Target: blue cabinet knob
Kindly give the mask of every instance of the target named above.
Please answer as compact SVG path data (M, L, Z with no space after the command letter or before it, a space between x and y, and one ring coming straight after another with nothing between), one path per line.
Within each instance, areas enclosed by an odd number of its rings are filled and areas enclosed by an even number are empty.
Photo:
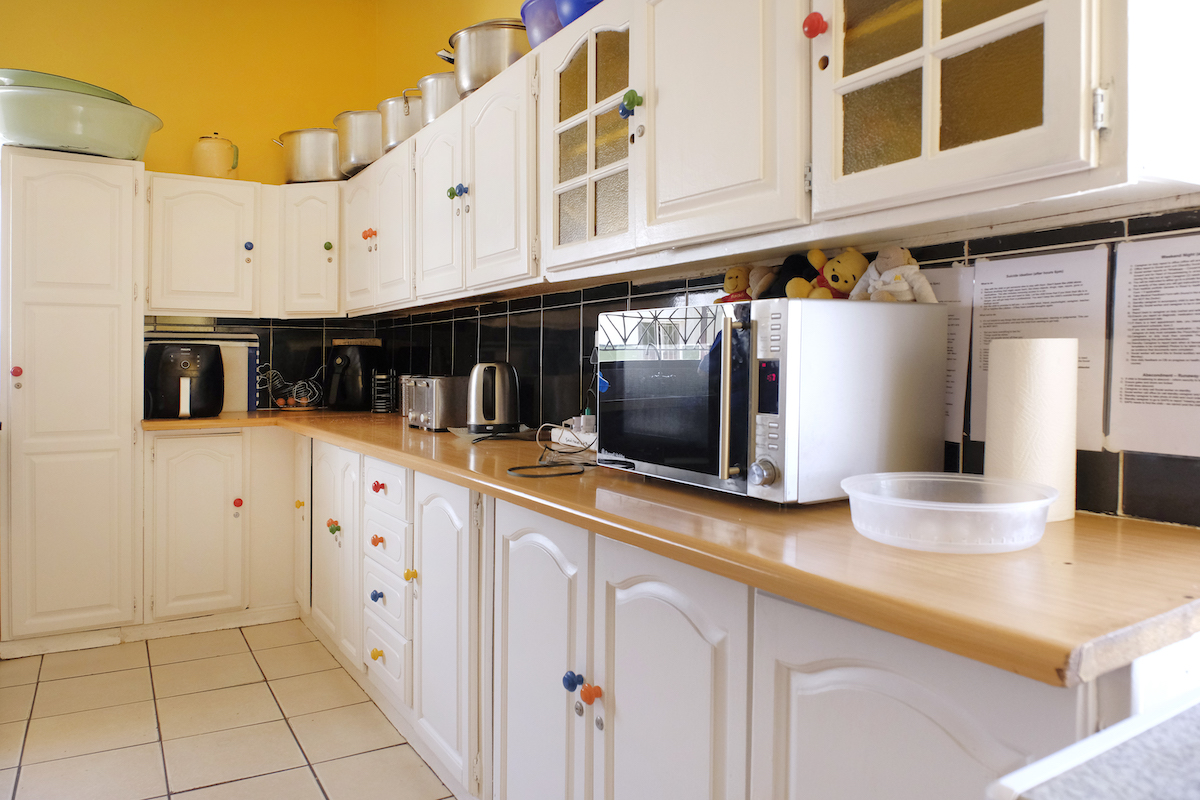
M585 680L584 676L576 674L572 671L567 671L564 676L562 682L565 689L570 692L574 692L578 687L584 684Z
M469 187L465 186L460 183L455 188L457 196L463 196L469 194Z
M376 590L372 590L370 594L370 598L373 602L377 602L384 597L383 593Z
M246 242L244 246L247 251L253 250L254 246L252 242Z

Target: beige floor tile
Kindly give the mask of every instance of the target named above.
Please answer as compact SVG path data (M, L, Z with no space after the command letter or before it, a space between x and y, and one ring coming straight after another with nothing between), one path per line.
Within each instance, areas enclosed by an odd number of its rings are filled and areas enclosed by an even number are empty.
M0 723L4 723L25 720L29 718L34 698L34 694L37 688L36 684L0 688Z
M11 800L17 777L17 769L13 768L0 771L0 800Z
M282 714L266 683L259 682L240 686L159 699L157 703L160 730L163 740L168 740L268 722L282 718Z
M286 717L291 717L363 702L369 699L344 669L331 670L286 678L270 682L270 686Z
M0 724L0 769L19 766L21 754L25 736L26 722L21 721ZM4 793L0 792L0 800L3 798Z
M242 653L168 664L152 667L156 697L161 698L234 686L261 681L263 677L251 652Z
M280 721L254 726L234 729L163 742L170 789L173 793L284 770L305 765L305 759L285 722Z
M273 680L303 674L339 668L339 664L320 642L315 641L254 652L255 656L262 671L268 680Z
M405 743L405 741L374 703L368 702L290 718L290 724L306 755L311 763L331 760Z
M239 629L230 629L166 638L148 640L150 665L159 665L206 658L245 652L249 649Z
M155 742L159 737L155 708L152 700L136 703L31 720L22 758L22 765L31 764Z
M237 781L174 795L181 800L324 800L324 796L320 789L312 772L307 766L282 772Z
M439 800L452 795L408 744L313 765L329 800L360 800L365 797L387 797L391 800Z
M0 688L35 683L38 679L39 672L42 656L38 655L23 658L0 661Z
M69 652L47 654L44 658L39 680L46 681L126 670L149 666L145 642L139 641L109 646Z
M149 668L136 669L39 683L32 717L37 718L126 704L153 699Z
M252 650L260 650L312 641L316 640L316 636L298 619L281 622L243 628L242 631Z
M64 800L68 798L86 798L90 800L146 800L163 796L166 792L162 755L159 744L155 743L109 751L22 767L16 800Z

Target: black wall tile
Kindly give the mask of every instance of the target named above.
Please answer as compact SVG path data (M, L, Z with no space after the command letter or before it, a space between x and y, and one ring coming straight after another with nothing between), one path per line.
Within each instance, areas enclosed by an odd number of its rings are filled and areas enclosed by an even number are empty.
M582 291L569 291L543 295L542 300L542 308L551 308L572 305L578 305L582 300Z
M534 429L542 423L541 410L541 309L509 315L509 350L508 361L516 368L520 385L520 421Z
M596 301L627 297L630 292L630 283L627 281L607 284L595 287L585 288L582 293L582 298L584 302Z
M487 316L499 314L507 314L508 310L508 301L497 302L489 303L479 306L479 312L481 316Z
M1190 229L1200 228L1200 209L1187 210L1150 216L1132 218L1128 220L1128 232L1130 236Z
M631 289L631 295L659 294L672 293L681 293L688 288L688 283L686 279L675 280L641 284L634 284Z
M983 442L977 442L964 438L962 456L962 472L965 474L975 474L982 475L984 468L985 447Z
M1133 516L1200 527L1200 465L1200 459L1154 454L1126 452L1124 456L1123 513Z
M629 302L629 309L634 310L660 308L683 307L688 304L686 291L680 291L675 293L667 294L637 295L631 295Z
M479 316L479 312L480 306L475 305L453 309L453 317L455 320L472 318Z
M410 332L411 374L420 375L430 375L430 363L432 325L428 323L411 325Z
M1089 243L1097 240L1118 238L1125 236L1125 227L1123 221L1095 223L1026 233L1010 234L971 240L967 242L969 256L974 257L1003 252L1050 246Z
M944 462L943 471L949 473L958 473L960 468L961 444L956 442L945 442L944 451Z
M1120 475L1120 453L1096 452L1080 450L1077 454L1076 477L1076 508L1097 513L1116 514L1118 510L1118 494Z
M509 301L509 313L516 313L541 308L542 302L541 296L528 297L515 299Z
M456 319L453 324L453 361L451 374L457 376L468 376L474 366L478 361L479 329L479 321L477 317L468 319Z
M937 261L963 260L966 256L966 242L955 242L945 244L933 245L915 248L910 248L910 254L920 264Z
M542 313L541 393L542 420L550 422L558 422L575 415L582 409L581 390L581 310L579 304L560 308L544 309Z
M503 316L481 317L479 327L478 360L484 362L508 361L508 320L506 315Z
M454 323L449 321L434 322L431 326L431 341L429 375L452 375L454 361L453 357L454 341Z
M716 288L722 288L724 284L724 273L697 278L692 278L687 280L687 287L689 291L694 290L706 290Z
M309 381L308 388L322 385L325 361L322 330L310 328L290 328L272 327L269 355L264 356L260 350L260 365L266 360L272 373L263 368L268 383L270 397L266 399L266 408L275 405L274 400L285 397L294 392L296 383ZM260 403L264 400L260 394Z
M411 326L407 324L396 324L388 328L380 331L390 367L398 374L411 374L412 355L411 350Z

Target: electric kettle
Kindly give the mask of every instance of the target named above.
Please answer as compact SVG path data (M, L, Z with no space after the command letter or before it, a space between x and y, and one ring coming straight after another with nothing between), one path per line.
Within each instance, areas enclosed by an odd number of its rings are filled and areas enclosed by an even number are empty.
M237 178L238 156L238 147L215 132L212 136L202 136L194 146L192 156L193 172L198 176L221 178Z
M470 375L468 388L467 427L470 434L512 433L520 431L518 378L515 368L507 362L486 362L475 365Z

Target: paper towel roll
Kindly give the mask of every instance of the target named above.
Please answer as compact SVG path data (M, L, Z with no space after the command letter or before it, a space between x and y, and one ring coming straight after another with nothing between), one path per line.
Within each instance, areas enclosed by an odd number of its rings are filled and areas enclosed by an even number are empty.
M1049 485L1060 491L1059 499L1050 507L1048 521L1072 519L1075 513L1076 429L1078 354L1078 339L998 339L991 342L989 351L984 475L990 477L1020 479Z

